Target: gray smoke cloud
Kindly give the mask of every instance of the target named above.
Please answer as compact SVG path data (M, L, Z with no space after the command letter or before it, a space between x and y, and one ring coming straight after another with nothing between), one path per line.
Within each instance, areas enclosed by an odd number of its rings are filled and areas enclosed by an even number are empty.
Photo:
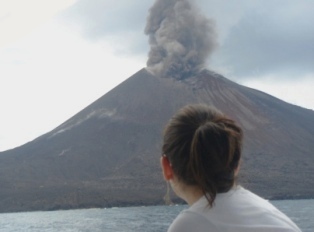
M216 37L215 25L213 21L206 18L201 13L191 1L187 0L157 0L150 9L145 32L149 37L150 50L146 68L155 75L161 77L170 77L175 79L182 80L193 76L202 70L206 64L210 55L217 46Z

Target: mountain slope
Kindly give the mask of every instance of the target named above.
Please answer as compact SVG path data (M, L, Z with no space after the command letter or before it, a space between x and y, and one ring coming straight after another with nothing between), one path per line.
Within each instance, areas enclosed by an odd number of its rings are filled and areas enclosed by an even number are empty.
M311 167L314 163L314 112L289 104L262 92L239 85L213 72L205 70L197 76L181 81L158 78L143 69L50 132L20 147L0 153L0 183L2 187L0 191L0 211L45 210L64 208L99 207L117 205L150 204L161 204L165 186L160 171L159 164L162 130L167 120L180 108L189 103L204 103L213 105L240 123L245 133L244 155L240 180L242 184L261 194L265 197L314 197L314 190L308 186L314 186L314 172Z

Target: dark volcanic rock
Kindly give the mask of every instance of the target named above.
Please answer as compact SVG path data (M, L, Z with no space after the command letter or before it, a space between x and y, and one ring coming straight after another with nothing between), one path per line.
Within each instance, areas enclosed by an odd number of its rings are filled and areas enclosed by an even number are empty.
M239 85L215 73L205 70L197 76L181 81L158 78L143 69L65 122L50 132L20 147L0 153L0 211L47 210L75 208L156 204L160 204L166 190L160 171L159 164L162 130L167 120L180 108L189 103L202 103L211 104L239 122L245 130L245 139L242 170L239 182L266 198L291 198L314 197L314 172L312 167L314 163L314 111L289 104L262 92Z

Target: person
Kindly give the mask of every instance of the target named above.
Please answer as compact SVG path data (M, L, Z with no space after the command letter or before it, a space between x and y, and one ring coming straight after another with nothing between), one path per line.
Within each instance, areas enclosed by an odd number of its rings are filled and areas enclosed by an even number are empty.
M242 139L243 135L242 129L232 120L213 107L205 105L187 105L177 112L169 121L164 131L161 162L164 179L169 182L175 194L189 204L189 208L181 212L169 227L168 232L220 232L224 231L241 232L255 231L260 232L284 232L301 231L295 223L270 203L246 189L236 184L241 158Z

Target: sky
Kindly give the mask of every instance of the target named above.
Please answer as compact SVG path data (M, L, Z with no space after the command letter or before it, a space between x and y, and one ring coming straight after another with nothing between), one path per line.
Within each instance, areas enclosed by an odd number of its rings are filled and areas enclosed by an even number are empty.
M147 56L149 49L148 38L144 33L147 15L155 0L92 0L12 0L8 1L0 0L0 106L1 110L0 125L0 151L8 150L26 143L55 128L135 73L146 66ZM240 84L260 90L295 105L314 110L314 42L314 28L312 24L314 20L314 1L274 0L276 1L250 0L229 1L225 0L194 0L201 12L215 23L218 47L211 56L206 67L219 73Z

